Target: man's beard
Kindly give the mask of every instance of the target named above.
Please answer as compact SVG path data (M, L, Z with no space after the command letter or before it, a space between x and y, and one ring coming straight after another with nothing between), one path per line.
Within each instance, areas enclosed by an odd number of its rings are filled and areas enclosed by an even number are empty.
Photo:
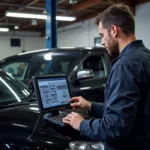
M108 51L110 56L114 57L117 56L115 57L119 56L119 45L117 41L113 39L112 35L108 32L109 40L110 40L109 45L109 50Z
M115 56L119 56L119 47L117 43L113 45L109 51L109 54L114 57Z
M113 50L109 51L109 54L111 62L119 56L119 50L118 52L115 48L114 52Z

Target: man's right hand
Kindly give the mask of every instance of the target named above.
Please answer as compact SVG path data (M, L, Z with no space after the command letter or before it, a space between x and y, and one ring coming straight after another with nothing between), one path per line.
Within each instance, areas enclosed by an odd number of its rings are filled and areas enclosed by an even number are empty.
M69 100L69 102L71 102L70 106L74 109L79 108L85 109L90 111L91 109L91 102L87 101L87 100L80 96L78 97L74 97Z

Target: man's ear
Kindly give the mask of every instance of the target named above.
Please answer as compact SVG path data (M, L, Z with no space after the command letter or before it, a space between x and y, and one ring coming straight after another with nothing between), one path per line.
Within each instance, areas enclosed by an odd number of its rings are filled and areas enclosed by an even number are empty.
M112 25L111 28L111 33L114 38L116 38L118 34L118 27L116 25Z

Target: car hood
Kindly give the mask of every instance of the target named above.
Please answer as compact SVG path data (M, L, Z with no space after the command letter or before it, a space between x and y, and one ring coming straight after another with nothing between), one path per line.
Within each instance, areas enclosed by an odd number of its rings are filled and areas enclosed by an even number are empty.
M4 126L2 125L9 126L15 126L19 125L18 126L30 129L32 129L34 125L35 124L39 113L38 106L36 102L32 103L25 103L21 105L17 105L17 104L13 106L11 106L7 108L1 109L0 112L0 127Z
M67 146L69 141L73 139L72 138L73 133L67 129L63 129L63 130L56 126L46 123L43 118L43 115L39 113L38 105L35 101L34 103L31 103L18 106L4 109L0 111L0 127L1 131L0 140L5 137L10 135L11 136L16 136L33 139L39 142L43 143L47 142L47 144L50 144L55 143L55 145L60 146L62 144L66 146Z

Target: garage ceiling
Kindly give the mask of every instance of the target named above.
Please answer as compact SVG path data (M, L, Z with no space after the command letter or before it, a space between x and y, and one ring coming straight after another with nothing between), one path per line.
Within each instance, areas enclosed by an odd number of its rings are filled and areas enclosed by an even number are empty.
M131 9L134 14L135 14L135 6L142 3L149 2L150 0L57 0L57 15L74 16L77 18L76 21L71 22L67 23L69 22L58 21L58 27L66 26L66 25L81 21L95 17L98 13L102 11L114 3L121 2L122 2L128 5ZM37 25L33 25L33 21L30 19L14 18L6 17L5 14L6 11L26 12L37 13L43 13L45 9L45 0L0 0L0 27L8 27L11 29L9 30L14 30L14 26L17 25L19 26L19 30L22 31L34 31L41 32L43 36L43 34L45 30L45 20L37 20Z

